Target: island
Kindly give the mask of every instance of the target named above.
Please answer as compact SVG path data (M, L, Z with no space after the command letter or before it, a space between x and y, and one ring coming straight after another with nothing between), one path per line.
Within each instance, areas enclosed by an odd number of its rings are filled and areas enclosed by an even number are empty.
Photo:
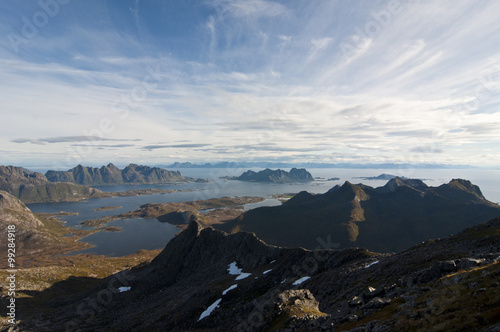
M300 168L302 169L293 168L288 172L280 169L274 170L267 168L266 169L258 172L256 172L249 170L237 177L225 177L226 179L233 180L245 181L250 182L273 183L286 183L303 182L307 182L314 181L314 179L310 173L306 169Z

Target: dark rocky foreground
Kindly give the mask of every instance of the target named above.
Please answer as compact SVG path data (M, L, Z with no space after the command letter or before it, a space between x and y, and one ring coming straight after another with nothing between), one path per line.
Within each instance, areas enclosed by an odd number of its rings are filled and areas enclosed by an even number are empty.
M170 241L164 250L149 264L110 276L97 287L82 293L63 293L47 302L36 316L23 317L21 308L19 330L27 331L318 331L498 331L500 319L500 217L444 239L432 240L396 254L379 254L356 248L335 251L328 247L334 246L328 238L318 238L318 244L323 250L288 249L266 245L253 234L243 232L230 235L210 228L203 228L196 220L192 221L188 229ZM130 287L129 291L119 292L118 287ZM30 305L30 300L26 299L19 306ZM231 266L237 274L230 274L227 269ZM207 308L215 309L208 315Z

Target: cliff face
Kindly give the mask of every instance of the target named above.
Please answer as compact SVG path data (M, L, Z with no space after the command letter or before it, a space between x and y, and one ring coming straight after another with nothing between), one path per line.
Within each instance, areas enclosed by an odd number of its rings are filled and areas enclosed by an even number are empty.
M102 192L96 189L71 183L52 183L47 180L46 176L40 173L30 172L20 167L10 166L0 166L0 189L5 191L20 199L25 203L68 201L73 201L95 197L98 197Z
M101 185L132 184L158 184L178 182L182 182L187 181L179 171L171 171L156 167L143 166L132 164L121 170L111 163L107 165L99 168L87 167L79 165L67 171L48 171L46 174L47 179L52 182L69 182L82 185L90 185L88 186Z
M313 195L302 192L280 206L259 208L248 211L235 220L216 227L227 232L246 231L252 232L268 243L281 246L294 247L298 246L313 249L317 246L316 237L321 236L329 236L341 248L357 246L380 252L398 251L432 238L447 236L460 230L491 219L500 216L500 206L486 200L478 187L465 180L457 179L438 187L429 187L419 180L395 178L382 187L374 188L363 185L354 185L348 182L341 186L336 186L325 194Z
M280 169L276 170L266 169L262 171L256 172L250 170L235 178L236 180L254 182L265 182L280 183L297 182L301 182L314 181L313 177L308 171L304 169L300 169L292 168L289 173Z
M204 229L197 221L192 221L188 229L169 242L164 250L149 265L111 276L92 291L52 300L50 311L43 317L37 312L36 320L23 319L19 327L25 330L50 331L77 328L82 331L357 331L373 331L426 330L435 325L445 330L493 331L498 321L498 303L500 296L498 285L498 269L500 262L500 218L467 230L449 238L427 242L398 254L375 254L363 249L329 250L325 249L313 251L268 246L250 233L228 234L208 228ZM123 293L116 288L122 285L128 287ZM328 241L323 241L322 248L328 248Z

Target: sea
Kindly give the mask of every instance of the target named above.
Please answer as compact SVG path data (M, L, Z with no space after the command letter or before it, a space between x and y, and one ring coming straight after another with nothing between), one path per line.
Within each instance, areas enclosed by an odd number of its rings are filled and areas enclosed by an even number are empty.
M208 183L193 182L180 184L158 185L138 185L96 186L97 189L110 192L152 188L175 190L187 189L191 191L181 191L170 193L128 197L100 198L68 203L39 203L27 205L34 212L54 213L61 211L79 213L75 215L59 217L70 227L85 229L92 229L80 224L84 221L124 213L138 208L143 204L193 201L219 197L256 196L265 198L263 202L248 204L243 208L247 210L262 206L275 206L282 203L272 195L306 191L313 193L324 193L336 185L341 185L346 181L356 184L361 183L374 187L384 186L388 180L365 180L364 177L374 177L383 173L411 178L420 179L430 186L438 186L457 178L466 179L479 186L486 199L496 203L500 203L500 170L464 169L415 169L411 168L389 169L361 169L313 168L307 170L316 178L314 182L285 184L263 183L254 183L225 179L224 177L239 175L248 169L187 168L179 170L185 176L210 180ZM161 249L179 232L178 228L167 223L160 222L155 219L134 218L114 220L106 226L118 226L123 230L116 232L97 232L80 240L94 245L91 248L71 253L76 254L81 253L105 255L114 257L128 255L142 249L152 250ZM93 211L96 209L109 206L121 206L117 210ZM263 170L259 168L251 168L255 171ZM43 173L47 170L35 169Z

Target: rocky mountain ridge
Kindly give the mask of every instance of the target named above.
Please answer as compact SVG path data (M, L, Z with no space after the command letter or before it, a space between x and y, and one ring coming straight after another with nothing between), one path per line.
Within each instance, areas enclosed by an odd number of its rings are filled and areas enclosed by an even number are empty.
M186 182L190 180L186 178L178 171L171 171L156 167L151 167L134 164L129 165L123 169L120 169L110 162L107 166L103 166L99 168L89 167L79 165L67 171L57 171L49 170L45 175L50 182L67 182L90 186L101 185L136 184L163 184L179 182Z
M91 290L64 300L53 299L49 305L50 314L22 320L20 327L27 331L57 331L77 326L81 331L132 331L155 330L182 331L396 331L419 331L438 326L443 330L470 331L493 331L498 327L500 292L498 285L500 250L500 218L487 223L476 226L449 238L432 240L397 254L379 254L356 248L341 250L328 249L328 241L323 241L322 250L289 249L266 245L253 234L243 232L231 235L209 228L203 228L196 220L192 221L188 229L169 242L164 250L148 265L107 278L101 285ZM113 289L110 284L124 283L126 287L123 293ZM111 300L99 301L106 294ZM472 305L464 306L465 301Z
M380 252L400 251L428 239L447 236L467 227L500 216L500 206L486 200L478 187L466 180L456 179L437 187L430 187L420 180L396 178L381 187L374 188L361 184L355 185L347 181L341 186L337 185L326 193L314 195L307 192L301 192L280 206L258 208L246 212L234 220L216 227L230 233L241 231L253 232L267 243L281 246L314 249L317 244L316 237L327 235L341 248L357 246Z

